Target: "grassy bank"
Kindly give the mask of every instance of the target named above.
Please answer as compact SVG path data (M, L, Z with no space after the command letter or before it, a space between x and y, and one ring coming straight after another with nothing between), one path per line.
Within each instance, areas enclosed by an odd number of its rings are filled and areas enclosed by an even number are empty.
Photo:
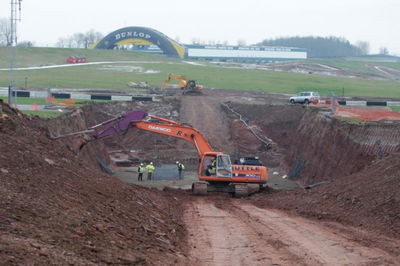
M89 62L107 62L102 64L88 65L75 65L67 67L35 70L22 70L14 71L15 83L17 87L64 88L124 89L129 91L128 82L135 82L146 81L153 87L160 87L169 73L177 74L186 76L209 88L216 88L258 91L293 94L300 91L309 90L317 91L325 97L334 93L340 96L359 96L376 97L400 97L400 83L396 81L389 81L354 78L348 78L320 75L237 68L229 68L224 65L201 61L197 61L194 65L190 62L167 58L163 56L125 51L74 49L46 48L18 48L16 52L16 67L39 66L45 66L65 63L67 56L72 55L83 55L87 57ZM363 73L371 73L376 71L367 66L364 61L334 60L316 60L310 61ZM9 71L3 70L0 74L0 86L8 86ZM0 61L0 67L8 68L8 61L6 56L1 56ZM376 64L389 65L394 68L400 68L400 63L373 63ZM0 51L1 54L7 53L7 49L3 47Z

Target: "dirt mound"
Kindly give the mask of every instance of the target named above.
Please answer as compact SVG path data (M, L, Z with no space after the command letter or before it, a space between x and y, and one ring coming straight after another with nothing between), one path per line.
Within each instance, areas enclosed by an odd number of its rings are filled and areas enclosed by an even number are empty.
M1 178L0 195L0 261L7 265L20 264L68 264L81 265L126 264L166 265L179 263L184 249L182 240L185 236L186 232L181 219L181 205L177 196L124 183L107 175L85 163L83 159L77 156L64 145L50 139L44 122L38 118L28 117L1 103L2 114L8 114L8 118L0 120L0 174Z

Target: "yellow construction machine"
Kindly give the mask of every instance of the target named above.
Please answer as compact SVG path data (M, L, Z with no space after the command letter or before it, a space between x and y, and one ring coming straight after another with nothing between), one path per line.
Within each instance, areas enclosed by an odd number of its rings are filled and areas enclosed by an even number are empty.
M203 85L196 84L196 80L191 80L183 76L179 75L173 75L169 74L167 78L165 80L162 86L161 90L165 90L165 89L172 79L173 80L179 80L178 84L182 91L182 94L202 94Z

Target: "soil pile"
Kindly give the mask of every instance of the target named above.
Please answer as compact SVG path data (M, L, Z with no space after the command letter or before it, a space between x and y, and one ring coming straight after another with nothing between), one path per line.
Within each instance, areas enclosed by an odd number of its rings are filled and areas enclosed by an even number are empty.
M63 264L86 265L119 264L174 265L181 260L186 231L181 220L181 206L177 196L124 183L93 168L63 145L49 138L45 124L42 120L24 115L0 102L0 113L5 116L0 121L0 173L1 179L0 192L0 261L6 265L21 264Z

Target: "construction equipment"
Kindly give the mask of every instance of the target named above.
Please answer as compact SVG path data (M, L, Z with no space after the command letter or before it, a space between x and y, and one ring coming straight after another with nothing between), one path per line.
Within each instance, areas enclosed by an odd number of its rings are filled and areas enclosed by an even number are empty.
M259 185L259 188L265 187L268 179L267 167L255 163L231 165L230 156L221 152L215 151L200 132L191 126L156 116L150 115L141 110L137 111L133 111L91 127L85 130L58 136L53 138L55 139L77 135L90 133L90 137L89 142L122 132L126 132L130 127L174 137L185 140L193 144L197 150L198 155L200 159L198 169L198 181L192 184L192 190L194 194L205 195L209 191L220 191L233 193L237 197L244 197L248 195L249 191L249 184L254 184ZM103 130L98 130L99 127L103 126L112 124ZM247 161L252 158L246 158ZM83 143L80 148L84 147Z
M167 78L165 80L162 86L161 90L165 90L165 89L171 80L179 80L178 84L181 90L182 90L182 94L202 94L203 85L198 85L195 80L191 80L183 76L179 75L173 75L169 74Z

